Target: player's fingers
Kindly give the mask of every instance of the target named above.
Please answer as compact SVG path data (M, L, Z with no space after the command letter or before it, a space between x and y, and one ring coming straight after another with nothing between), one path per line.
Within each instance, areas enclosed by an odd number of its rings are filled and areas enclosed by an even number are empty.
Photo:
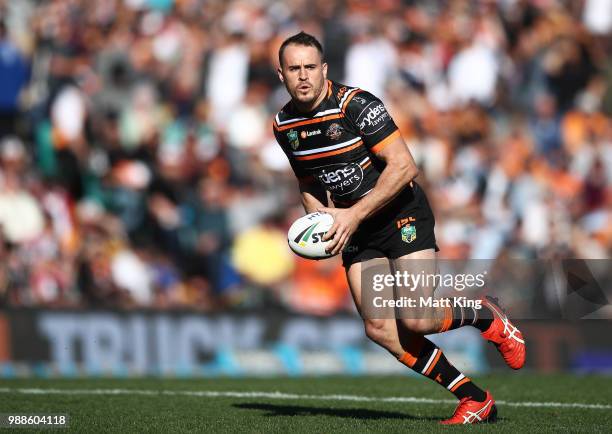
M333 241L333 245L328 246L330 252L334 254L338 253L338 248L341 246L344 239L346 235L345 234L346 231L342 228L340 228L334 237Z
M333 252L334 249L337 245L341 237L342 233L342 230L339 226L332 237L330 242L325 249L328 253ZM325 240L325 236L323 239Z
M344 252L344 251L348 245L348 244L350 237L346 236L348 237L345 237L344 241L340 249L339 248L339 253Z
M326 249L325 247L326 252L331 253L335 247L337 243L337 238L338 237L334 236L326 247Z
M347 237L347 231L343 232L336 245L332 252L334 255L342 251L346 243Z
M323 241L327 241L333 237L337 232L338 228L338 226L335 222L326 233L323 238Z

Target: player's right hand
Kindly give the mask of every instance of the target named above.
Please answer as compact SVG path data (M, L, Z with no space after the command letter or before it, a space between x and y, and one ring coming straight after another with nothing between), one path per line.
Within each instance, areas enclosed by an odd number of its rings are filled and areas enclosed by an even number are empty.
M349 208L344 209L338 208L332 208L322 207L317 209L317 211L327 213L332 215L334 219L334 223L323 238L323 242L331 239L331 243L327 246L326 251L334 255L344 250L350 240L351 237L356 230L361 222L360 218Z

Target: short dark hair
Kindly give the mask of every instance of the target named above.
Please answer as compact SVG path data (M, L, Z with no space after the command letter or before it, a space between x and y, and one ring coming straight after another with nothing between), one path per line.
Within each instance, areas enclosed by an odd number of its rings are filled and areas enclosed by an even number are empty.
M279 49L279 63L282 67L282 57L286 47L291 44L315 47L323 60L323 49L321 43L313 36L302 31L290 37L285 40L281 45Z

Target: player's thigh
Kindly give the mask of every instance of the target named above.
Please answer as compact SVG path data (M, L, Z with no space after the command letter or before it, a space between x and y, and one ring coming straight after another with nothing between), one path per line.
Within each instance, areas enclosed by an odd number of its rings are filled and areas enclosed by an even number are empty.
M378 310L374 312L370 309L364 309L363 302L368 302L362 297L364 291L362 279L364 270L371 267L376 267L377 272L383 274L389 274L391 269L388 258L375 258L351 264L346 270L347 278L352 296L356 306L363 320L366 333L369 338L380 343L392 352L393 343L399 343L398 331L393 309L388 309L388 311Z
M435 289L435 278L437 271L437 255L434 248L417 251L390 260L391 269L394 274L402 276L401 283L409 283L396 286L397 296L412 295L432 296ZM406 275L406 279L402 278Z
M360 314L363 314L362 305L362 298L363 288L362 281L363 271L371 267L376 267L377 272L383 274L388 274L392 271L388 258L375 258L351 264L346 270L347 279L352 296L356 306Z
M428 301L433 300L434 292L436 288L435 283L437 272L436 251L432 248L410 253L390 261L393 274L401 276L400 282L395 289L395 297L399 299L406 297L415 300L414 307L401 309L395 313L399 324L404 326L410 332L425 334L429 333L439 320L440 313Z

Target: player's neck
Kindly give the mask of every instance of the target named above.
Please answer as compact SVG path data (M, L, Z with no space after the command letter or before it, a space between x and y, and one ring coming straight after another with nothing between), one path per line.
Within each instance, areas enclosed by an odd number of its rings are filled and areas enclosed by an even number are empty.
M321 91L319 95L312 103L308 104L302 104L295 100L292 101L297 110L302 113L309 113L315 110L322 102L325 98L327 91L327 87L322 85Z

